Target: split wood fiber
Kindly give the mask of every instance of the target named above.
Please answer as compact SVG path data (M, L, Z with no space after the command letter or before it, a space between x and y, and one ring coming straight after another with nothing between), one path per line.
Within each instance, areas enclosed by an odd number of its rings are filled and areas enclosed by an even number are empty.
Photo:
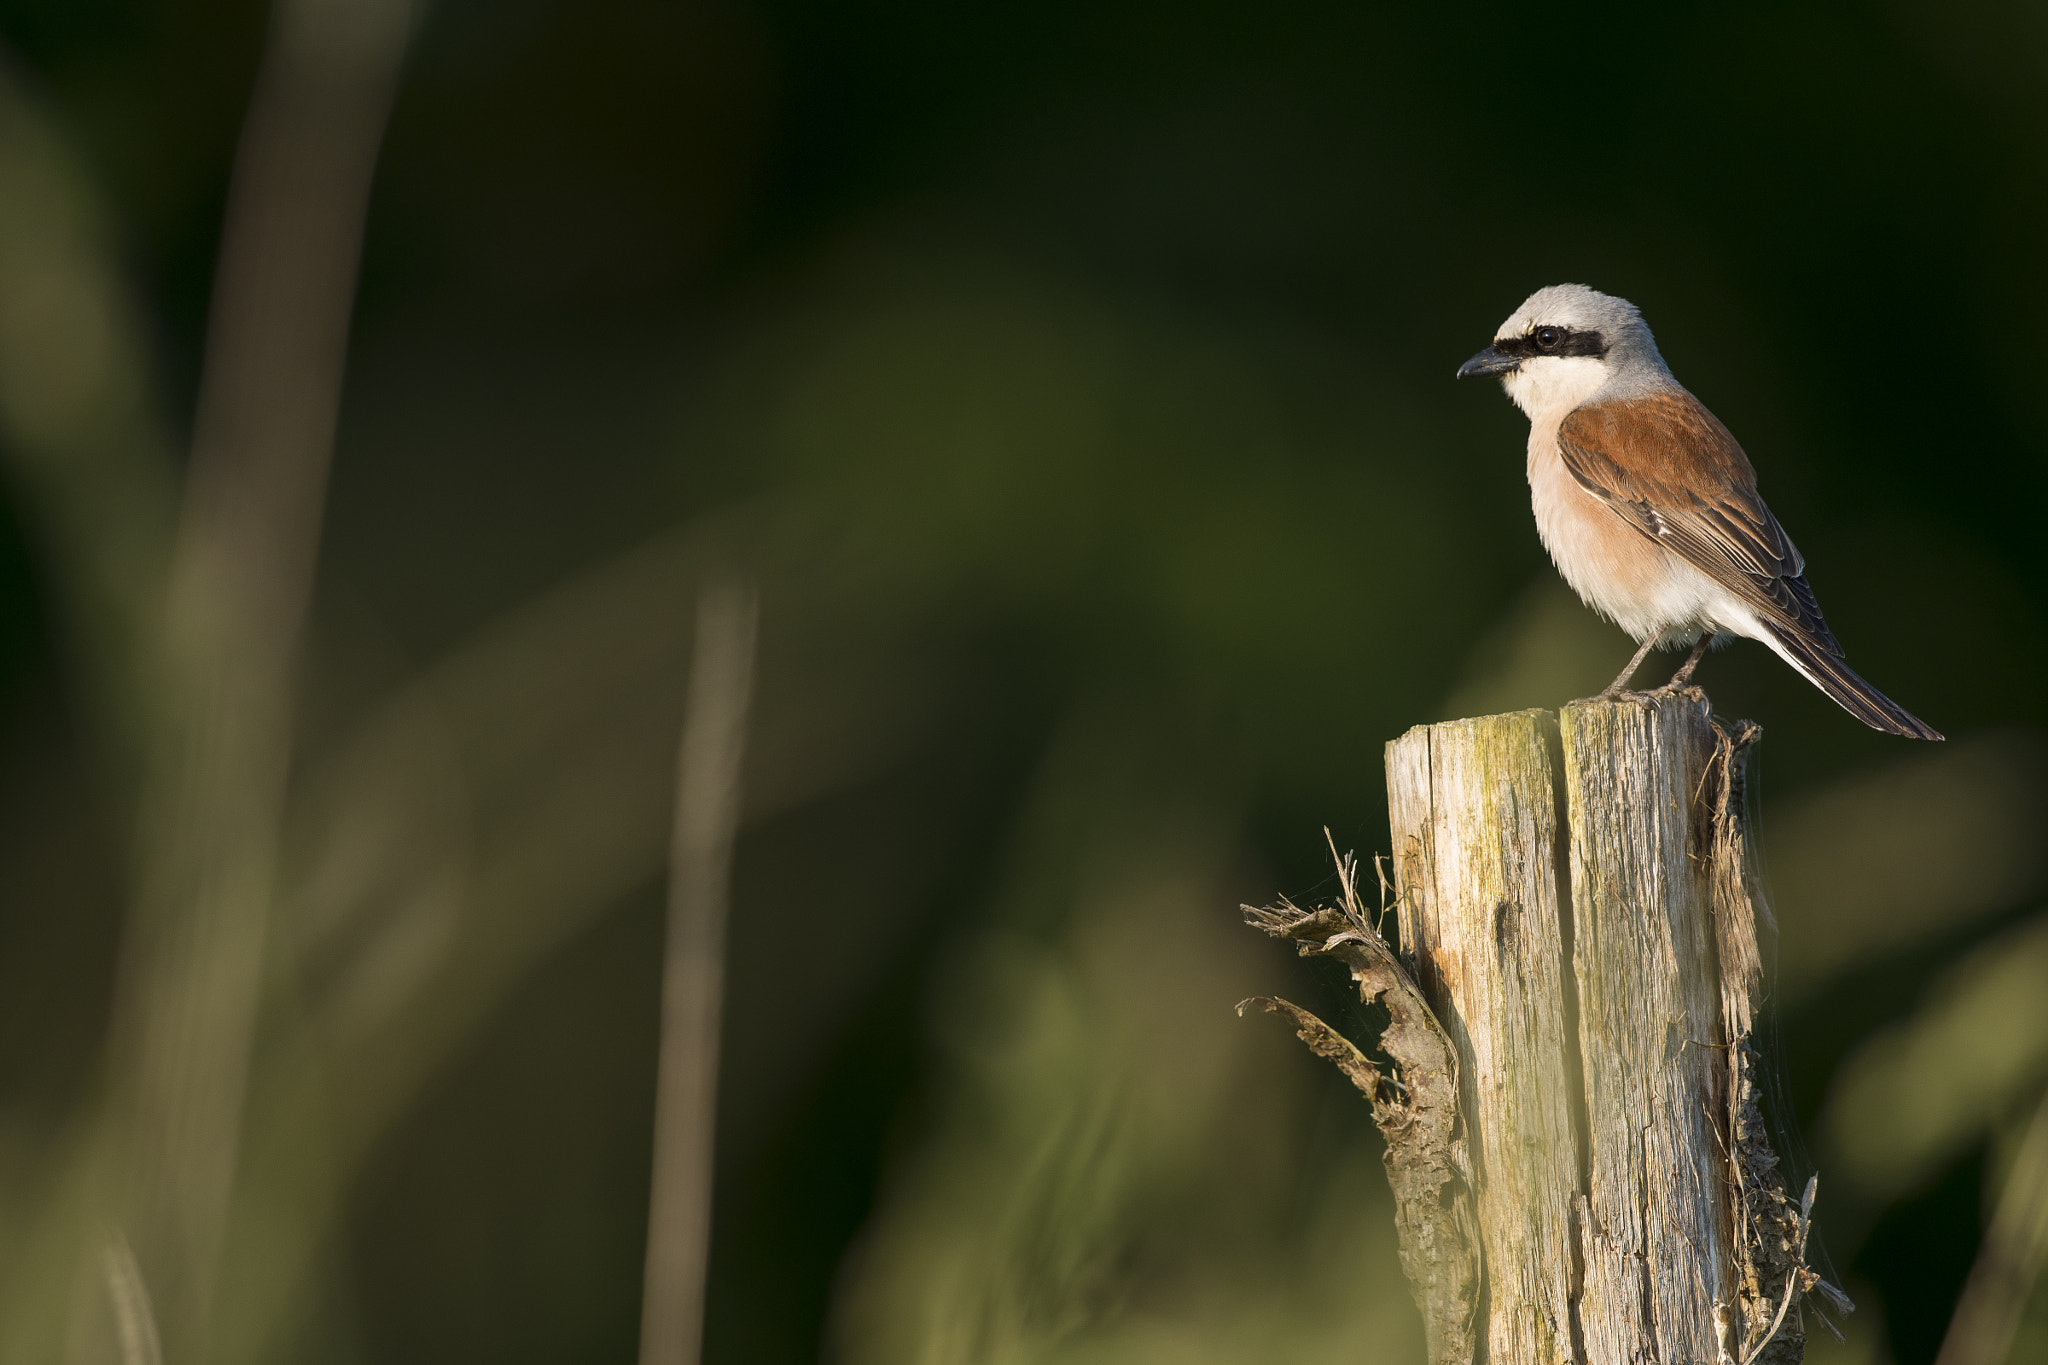
M1386 1070L1321 1019L1299 1006L1278 998L1254 997L1238 1003L1240 1016L1252 1005L1293 1019L1299 1039L1336 1066L1372 1104L1373 1118L1386 1140L1384 1162L1396 1204L1395 1219L1402 1265L1421 1313L1430 1365L1468 1365L1477 1353L1476 1321L1481 1269L1469 1163L1460 1112L1456 1048L1413 980L1366 914L1356 891L1356 859L1341 855L1336 862L1343 895L1341 905L1307 912L1284 900L1278 908L1243 907L1249 924L1274 937L1294 941L1301 956L1331 957L1348 967L1362 1003L1381 1003L1390 1017L1378 1045L1393 1066Z
M1455 1046L1484 1266L1482 1359L1546 1364L1747 1361L1772 1325L1760 1301L1802 1268L1759 1277L1751 1245L1758 1196L1785 1205L1768 1148L1737 1153L1730 1097L1740 1089L1755 972L1753 883L1738 833L1739 751L1755 730L1721 731L1699 692L1633 697L1418 727L1387 746L1387 771L1399 924L1407 962ZM1798 1359L1798 1344L1782 1329L1763 1360Z

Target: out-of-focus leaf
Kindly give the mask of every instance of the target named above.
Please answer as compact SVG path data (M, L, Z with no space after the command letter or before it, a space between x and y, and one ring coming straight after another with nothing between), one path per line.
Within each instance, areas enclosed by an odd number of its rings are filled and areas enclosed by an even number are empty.
M298 818L294 908L320 984L313 1004L345 1075L361 1067L360 1085L348 1080L351 1119L376 1132L389 1112L379 1092L411 1093L401 1074L430 1072L453 1041L550 949L662 868L670 814L673 748L687 663L690 597L702 571L718 562L734 528L716 526L666 535L554 591L484 632L392 697L312 770ZM781 579L769 586L758 743L749 753L746 818L754 823L883 769L935 716L935 676L914 687L845 658L832 675L804 666L788 620L806 618L799 585ZM752 535L772 535L772 525L753 519Z
M1379 1164L1363 1141L1331 1167L1291 1162L1286 1147L1312 1080L1271 1034L1238 1027L1223 997L1273 970L1225 934L1230 843L1218 808L1161 765L1134 764L1130 736L1152 725L1077 725L1051 760L1021 826L1004 921L950 960L935 1029L951 1064L952 1094L936 1129L900 1168L845 1281L837 1332L846 1360L924 1365L1038 1361L1303 1361L1335 1358L1371 1339L1380 1359L1421 1358L1420 1336L1399 1270ZM1291 1203L1294 1190L1314 1190L1306 1207Z
M1791 800L1764 814L1764 851L1779 922L1779 985L1782 1000L1791 1001L1837 972L2012 907L2038 890L2048 869L2048 756L2037 736L2022 732L1963 738Z
M157 675L149 654L175 514L175 476L148 356L146 321L121 271L113 232L89 178L49 116L21 86L5 49L0 47L0 451L17 489L24 493L65 607L64 626L82 657L97 721L114 745L116 763L132 762Z
M735 536L757 543L775 534L759 508L753 515L663 535L514 612L403 686L309 765L292 812L294 857L287 895L298 979L294 1005L275 1020L252 1083L248 1171L231 1258L242 1295L226 1312L227 1359L259 1359L310 1303L307 1279L333 1227L337 1199L381 1136L526 977L599 915L661 874L672 815L674 751L688 661L691 600L702 573L729 560ZM760 704L765 741L749 753L745 819L757 823L830 791L873 776L905 753L937 714L934 675L917 688L843 658L836 674L804 666L802 640L776 640L771 617ZM806 619L802 587L784 580L779 604L790 618Z
M1983 1136L2037 1090L2048 1073L2048 918L2038 918L1989 942L1937 978L1913 1015L1864 1041L1840 1067L1820 1122L1821 1137L1835 1156L1828 1166L1872 1195L1889 1198L1907 1192Z

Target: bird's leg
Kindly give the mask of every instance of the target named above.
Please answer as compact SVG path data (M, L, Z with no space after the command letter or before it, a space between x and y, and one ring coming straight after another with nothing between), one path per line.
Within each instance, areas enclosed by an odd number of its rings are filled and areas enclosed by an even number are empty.
M1596 696L1600 698L1609 698L1621 693L1656 643L1656 636L1643 642L1631 660L1610 685Z
M1714 637L1712 632L1705 632L1700 638L1687 659L1660 691L1674 692L1686 686L1693 672L1713 642Z

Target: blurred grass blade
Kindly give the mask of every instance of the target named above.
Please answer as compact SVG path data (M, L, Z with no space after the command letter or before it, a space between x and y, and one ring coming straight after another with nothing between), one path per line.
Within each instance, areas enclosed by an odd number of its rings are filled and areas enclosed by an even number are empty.
M708 585L698 598L697 626L678 766L669 894L653 1173L640 1340L640 1365L694 1365L700 1356L711 1226L718 1061L732 847L740 814L740 784L759 612L752 587L730 582Z
M12 492L24 496L43 560L52 573L70 651L77 657L94 718L125 783L131 780L151 693L146 653L153 638L175 514L175 474L150 372L142 309L123 279L106 211L49 114L26 92L0 50L0 446Z
M121 1120L128 1125L127 1226L173 1359L204 1360L215 1275L236 1174L243 1105L266 953L290 744L292 672L309 596L372 174L411 20L409 0L284 0L276 9L238 151L223 229L185 496L170 563L158 707L143 778L140 872L123 954L114 1038Z
M2020 1147L1976 1261L1970 1272L1935 1365L1998 1365L2005 1360L2048 1249L2048 1094L2044 1094Z
M115 1236L103 1248L103 1262L108 1291L112 1304L122 1365L162 1365L162 1350L149 1293L131 1247L124 1238Z

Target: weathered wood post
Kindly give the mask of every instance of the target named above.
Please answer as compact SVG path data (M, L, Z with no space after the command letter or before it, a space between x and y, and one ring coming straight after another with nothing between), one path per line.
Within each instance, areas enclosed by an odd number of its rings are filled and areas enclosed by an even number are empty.
M1802 1265L1813 1187L1800 1207L1788 1201L1755 1106L1748 1035L1758 964L1754 918L1763 912L1742 812L1743 759L1756 727L1716 723L1702 694L1692 689L1416 727L1386 748L1396 916L1406 979L1390 988L1353 967L1362 989L1394 1006L1403 987L1423 1001L1453 1052L1460 1123L1448 1161L1464 1178L1441 1199L1446 1225L1477 1229L1466 1303L1441 1301L1461 1276L1438 1266L1424 1281L1408 1253L1415 1210L1404 1209L1403 1252L1429 1331L1432 1365L1482 1360L1534 1365L1743 1364L1798 1361L1804 1345L1792 1297L1819 1289L1839 1311L1848 1304ZM1312 953L1354 958L1364 937L1386 950L1357 908L1347 871L1347 931L1329 936L1332 912L1256 911L1254 923ZM1373 1093L1395 1173L1410 1124L1376 1070ZM1406 1055L1384 1040L1405 1093L1427 1093L1423 1054ZM1302 1036L1331 1054L1308 1016Z

